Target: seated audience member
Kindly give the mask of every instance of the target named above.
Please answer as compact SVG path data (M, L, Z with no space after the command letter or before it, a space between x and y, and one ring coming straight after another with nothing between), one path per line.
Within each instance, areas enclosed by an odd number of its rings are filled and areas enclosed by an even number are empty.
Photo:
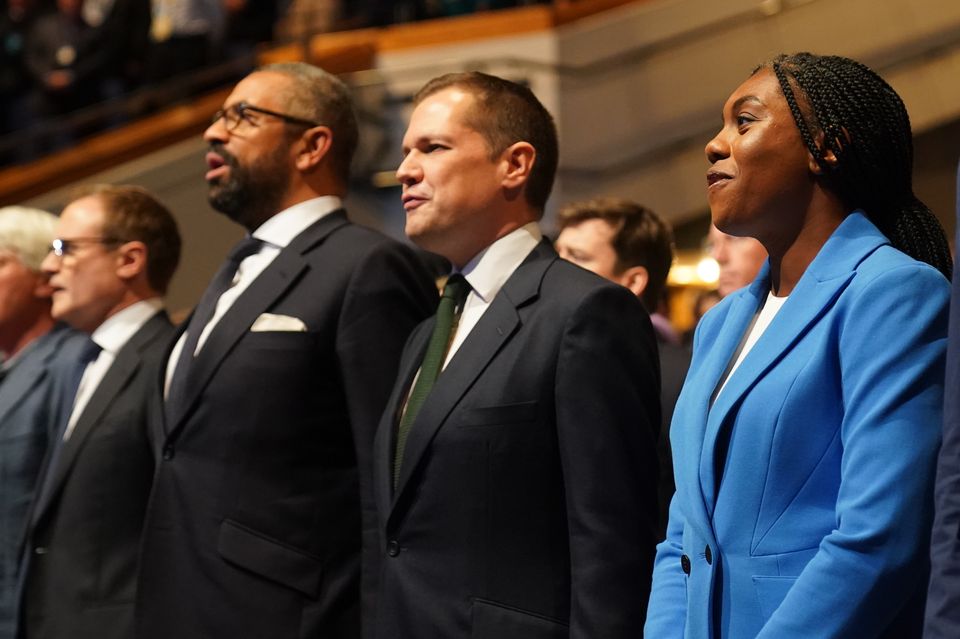
M0 350L4 358L0 373L0 639L15 639L16 632L17 589L22 535L43 459L56 427L61 389L59 370L76 356L80 338L64 326L55 324L50 314L52 290L39 268L52 240L56 217L44 211L19 207L0 208Z
M631 290L641 301L649 313L657 338L660 359L662 424L658 444L660 479L659 483L661 538L666 526L667 512L674 488L669 442L670 422L690 359L689 350L680 345L667 317L656 311L665 292L667 277L673 258L673 235L669 224L652 211L630 201L612 198L603 198L569 205L561 210L558 217L559 234L555 245L560 256Z
M226 10L223 0L151 0L150 39L146 54L146 82L158 82L198 70L215 60L215 53L222 42L226 18Z
M696 333L692 363L675 412L672 433L677 491L671 505L667 539L659 545L645 631L647 638L713 637L717 639L920 638L928 570L934 469L940 434L951 254L941 226L912 192L912 136L907 112L897 93L872 70L848 58L801 53L779 56L759 66L730 96L722 110L722 128L706 147L708 196L713 222L724 233L759 239L770 258L751 285L732 293L704 317Z
M160 404L149 400L158 389L161 360L173 332L162 299L179 260L181 241L174 218L152 195L135 186L103 186L85 189L64 209L56 228L57 239L42 265L53 290L52 314L84 334L84 353L75 366L76 391L66 398L64 411L28 522L19 639L132 639L139 542L154 469L148 426L151 410Z
M746 236L735 236L720 231L715 225L711 225L707 240L710 254L718 263L720 272L717 285L717 289L722 298L734 291L749 285L753 281L767 258L767 251L757 239Z

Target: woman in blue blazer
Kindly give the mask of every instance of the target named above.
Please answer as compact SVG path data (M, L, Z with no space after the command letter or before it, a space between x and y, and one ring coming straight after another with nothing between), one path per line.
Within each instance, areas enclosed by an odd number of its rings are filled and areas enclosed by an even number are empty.
M932 507L931 489L940 429L950 256L943 231L929 210L912 195L910 122L900 98L878 75L850 59L799 54L779 57L759 67L726 101L721 132L706 146L708 194L714 225L729 234L759 238L771 257L752 286L730 295L704 317L696 332L692 364L673 418L671 433L677 489L671 506L667 537L658 549L645 635L649 639L744 639L919 638Z

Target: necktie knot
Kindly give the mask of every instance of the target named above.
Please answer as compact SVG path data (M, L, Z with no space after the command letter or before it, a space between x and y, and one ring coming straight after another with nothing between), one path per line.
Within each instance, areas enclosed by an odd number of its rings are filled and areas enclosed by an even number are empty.
M88 338L80 351L78 358L78 367L80 368L81 374L86 365L97 359L102 349L94 340Z
M257 254L260 250L264 243L262 240L255 238L251 236L247 236L238 242L231 250L227 259L235 265L238 265L247 257Z
M472 287L461 274L456 273L449 277L445 285L442 294L442 298L453 300L455 308L460 308L466 300Z

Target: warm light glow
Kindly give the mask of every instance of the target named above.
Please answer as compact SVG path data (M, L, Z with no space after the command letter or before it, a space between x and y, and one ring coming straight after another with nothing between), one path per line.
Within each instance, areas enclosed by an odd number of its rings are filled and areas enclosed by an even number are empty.
M670 271L668 279L670 283L681 286L693 284L696 280L697 276L696 269L689 265L683 264L674 264Z
M701 281L705 283L714 284L718 281L719 275L719 265L712 257L704 257L697 263L696 268L697 275Z

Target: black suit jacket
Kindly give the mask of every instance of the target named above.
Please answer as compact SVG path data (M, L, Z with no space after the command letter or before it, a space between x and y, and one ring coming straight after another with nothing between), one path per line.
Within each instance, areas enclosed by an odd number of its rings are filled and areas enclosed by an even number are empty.
M51 487L40 496L32 511L27 540L30 556L25 580L20 636L25 639L132 639L137 560L142 526L153 473L153 457L148 436L148 398L173 329L165 312L159 312L146 322L123 346L78 419L69 439L62 446L57 462L44 471L53 474Z
M379 429L375 447L375 483L383 559L376 618L377 639L541 639L565 637L615 639L641 637L654 553L657 503L656 439L660 421L658 357L651 323L633 294L557 257L548 243L541 243L513 273L440 376L411 427L397 489L392 490L392 469L397 419L433 328L433 319L418 327L405 349L396 386Z
M410 248L348 221L340 211L323 218L295 238L237 300L212 331L192 365L184 402L168 405L144 537L137 618L138 639L356 637L359 633L361 518L368 536L376 535L369 472L373 435L392 383L403 344L410 330L436 306L437 290ZM251 331L251 327L263 312L300 319L307 331Z

